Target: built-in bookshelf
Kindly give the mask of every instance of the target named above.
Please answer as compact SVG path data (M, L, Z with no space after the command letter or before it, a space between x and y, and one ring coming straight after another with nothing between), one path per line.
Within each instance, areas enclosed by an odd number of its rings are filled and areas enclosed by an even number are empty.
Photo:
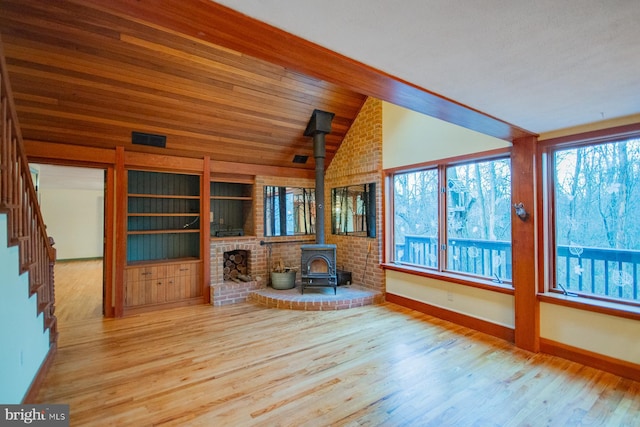
M210 183L210 208L211 236L216 237L241 236L254 234L253 214L253 184L250 182L224 182L214 181Z
M150 261L185 258L200 259L200 176L194 175L131 170L128 173L127 243L127 264Z
M200 256L201 217L200 206L200 175L194 175L133 170L127 171L127 263L125 270L124 307L133 308L178 302L202 297L201 273L202 263Z

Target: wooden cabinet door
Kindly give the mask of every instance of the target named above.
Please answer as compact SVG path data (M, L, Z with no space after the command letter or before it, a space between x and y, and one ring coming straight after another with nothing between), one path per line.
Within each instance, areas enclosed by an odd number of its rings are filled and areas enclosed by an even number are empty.
M134 281L126 280L125 284L124 301L124 306L127 307L135 306L138 302L137 294L140 286L141 286L140 282Z
M142 281L133 281L125 283L125 307L132 307L139 306L147 304L148 284L152 281L146 280Z
M164 291L164 284L165 266L144 266L129 268L126 271L125 286L125 307L132 307L165 302Z
M200 281L200 263L186 262L185 263L131 267L126 269L125 286L125 307L133 307L160 304L179 301L202 296L202 291Z
M125 301L124 303L125 307L131 307L145 304L145 282L144 277L149 274L146 269L138 268L131 268L126 270L125 285Z
M160 304L166 302L166 280L163 278L157 278L155 279L146 281L145 304Z
M190 296L185 285L185 281L187 281L189 276L181 275L179 275L174 278L176 293L178 295L179 299L186 299L190 298Z
M186 298L191 298L197 295L193 295L191 288L191 282L192 278L198 269L198 264L189 263L191 264L181 264L179 267L180 286L185 297Z
M183 263L171 265L173 281L174 297L178 299L187 299L201 296L202 293L197 291L199 279L198 281L200 263Z
M199 297L203 295L203 292L201 280L200 268L196 268L196 270L190 277L189 281L190 295L193 297Z

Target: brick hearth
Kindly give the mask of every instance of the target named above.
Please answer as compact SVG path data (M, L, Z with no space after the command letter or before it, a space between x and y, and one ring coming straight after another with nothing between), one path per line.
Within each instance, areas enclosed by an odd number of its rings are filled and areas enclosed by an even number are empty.
M305 290L305 294L301 294L299 284L295 288L287 290L277 290L270 288L258 289L249 293L249 301L273 308L315 311L337 310L346 309L368 305L384 303L384 293L355 285L347 286L338 286L336 296L332 288L316 288L309 290Z
M300 282L295 288L286 290L277 290L266 286L267 280L267 257L266 246L261 246L258 239L254 237L236 237L227 239L217 238L211 240L211 254L210 269L211 273L210 300L212 305L217 306L239 303L248 301L274 308L301 310L338 310L377 304L384 302L384 292L380 290L359 286L355 284L348 286L338 286L336 296L333 292L333 288L306 288L304 296L300 292ZM234 250L244 250L249 252L248 268L252 281L246 282L223 281L223 254ZM300 244L278 245L276 259L282 259L289 265L293 265L293 260L300 261Z
M251 292L263 287L262 282L253 281L249 282L242 282L238 283L231 281L210 285L210 300L212 305L219 306L238 303L247 301Z

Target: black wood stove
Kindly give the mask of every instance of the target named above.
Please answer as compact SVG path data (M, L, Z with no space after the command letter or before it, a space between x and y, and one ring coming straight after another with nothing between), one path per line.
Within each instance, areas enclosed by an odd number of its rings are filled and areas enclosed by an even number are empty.
M336 251L336 245L330 244L310 244L301 246L302 251L301 262L301 292L304 293L305 287L333 287L335 295L337 291Z
M325 134L330 133L334 114L315 109L304 133L305 136L313 136L315 165L315 176L316 224L316 244L302 245L301 266L301 292L304 293L305 287L312 287L321 286L334 288L334 295L337 291L336 244L325 244L324 207L324 176L325 142Z

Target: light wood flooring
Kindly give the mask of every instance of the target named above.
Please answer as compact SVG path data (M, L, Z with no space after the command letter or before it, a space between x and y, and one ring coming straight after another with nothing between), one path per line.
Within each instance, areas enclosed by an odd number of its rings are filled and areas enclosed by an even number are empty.
M93 319L98 319L102 318L103 284L103 264L102 259L83 261L66 261L56 263L54 269L54 280L56 300L56 309L55 314L59 323L63 325L69 322Z
M276 426L640 426L640 383L555 357L519 350L509 343L390 303L329 312L311 312L273 309L247 303L218 307L202 305L142 314L114 321L84 315L73 318L73 310L84 310L84 297L66 298L63 293L65 274L56 270L60 313L70 312L60 319L59 352L37 399L42 403L70 403L71 425Z

